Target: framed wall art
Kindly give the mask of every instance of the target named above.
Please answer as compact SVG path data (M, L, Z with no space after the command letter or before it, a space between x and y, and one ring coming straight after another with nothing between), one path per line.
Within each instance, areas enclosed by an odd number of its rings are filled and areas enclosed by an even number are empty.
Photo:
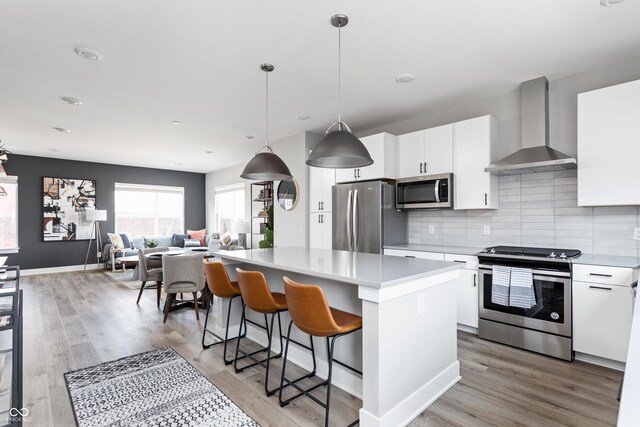
M85 217L85 211L95 209L96 193L96 180L50 177L43 177L43 241L59 241L88 240L92 237L93 227L92 221L87 221Z

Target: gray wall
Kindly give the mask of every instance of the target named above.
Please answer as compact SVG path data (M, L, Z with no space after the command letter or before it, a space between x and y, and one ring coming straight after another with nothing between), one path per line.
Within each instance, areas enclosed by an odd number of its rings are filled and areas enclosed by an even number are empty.
M185 229L201 229L205 227L205 174L75 161L16 155L12 155L4 165L8 175L17 175L19 182L19 254L10 254L8 263L20 265L22 269L27 269L76 265L84 265L88 244L88 240L61 242L42 242L42 180L43 176L96 179L96 201L97 209L106 209L108 213L108 220L100 224L104 244L108 241L106 233L114 231L114 182L185 187ZM95 245L91 253L90 263L95 263Z

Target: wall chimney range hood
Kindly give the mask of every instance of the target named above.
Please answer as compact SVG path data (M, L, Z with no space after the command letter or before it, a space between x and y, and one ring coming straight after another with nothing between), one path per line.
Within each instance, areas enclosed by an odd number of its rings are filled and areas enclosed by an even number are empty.
M546 77L540 77L521 84L522 123L521 138L522 148L514 153L486 167L484 171L499 175L511 175L529 173L545 172L572 169L577 167L576 159L549 147L548 106L548 81Z

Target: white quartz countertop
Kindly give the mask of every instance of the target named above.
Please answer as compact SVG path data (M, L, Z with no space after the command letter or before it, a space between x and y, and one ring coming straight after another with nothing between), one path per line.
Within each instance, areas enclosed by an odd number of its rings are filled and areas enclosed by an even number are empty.
M464 266L459 263L399 257L353 252L295 247L278 247L270 249L258 249L238 251L220 251L216 254L220 258L309 275L352 284L376 288L383 288L459 269Z
M636 298L631 334L624 377L624 381L618 417L618 427L628 427L637 426L640 419L640 406L638 403L640 400L640 358L638 357L640 354L640 304Z
M484 248L461 247L453 246L425 245L409 244L392 244L390 245L385 245L384 248L387 249L408 250L411 251L428 252L443 253L447 254L470 255L475 255Z
M597 265L619 267L636 268L640 267L640 259L634 256L624 256L602 255L583 254L571 261L575 264L593 265Z

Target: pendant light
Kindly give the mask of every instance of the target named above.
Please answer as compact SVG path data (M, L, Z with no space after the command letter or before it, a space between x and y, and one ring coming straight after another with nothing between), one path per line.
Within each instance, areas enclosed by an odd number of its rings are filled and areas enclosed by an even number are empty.
M338 117L338 121L332 124L310 154L306 162L310 166L326 168L354 168L367 166L373 164L374 162L365 146L358 138L354 136L350 128L341 119L341 28L347 25L348 19L347 15L337 14L331 17L331 24L338 29L338 95L339 100Z
M265 144L246 165L240 176L245 179L270 181L279 180L291 180L292 176L290 170L281 158L275 154L269 144L269 90L268 80L269 74L274 70L274 66L270 64L265 63L260 66L261 70L265 72L266 80L266 140Z

